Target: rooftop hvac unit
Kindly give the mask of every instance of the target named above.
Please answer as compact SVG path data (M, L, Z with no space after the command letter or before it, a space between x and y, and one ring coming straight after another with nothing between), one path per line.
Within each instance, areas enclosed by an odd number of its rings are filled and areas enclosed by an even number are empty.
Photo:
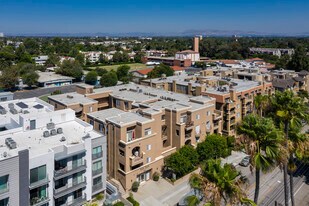
M6 110L4 109L0 109L0 114L2 115L6 114Z
M7 157L8 156L7 152L4 152L3 155L3 157Z
M12 108L11 107L10 112L13 114L17 114L18 112L16 109Z
M50 135L49 131L44 131L43 133L43 137L49 137Z
M9 103L8 106L10 109L14 108L14 103Z
M66 139L63 135L60 140L60 142L66 141Z
M62 128L58 128L57 131L58 134L62 134L63 133L63 129Z
M52 122L51 122L47 124L47 129L49 129L50 130L55 128L55 124Z
M23 113L24 114L28 114L30 112L28 110L24 110Z
M67 95L67 98L72 99L73 99L73 96L71 95Z
M11 149L15 149L16 147L16 143L13 139L9 137L10 138L6 138L5 141L6 145Z
M52 129L50 132L50 135L53 136L57 134L57 133L56 129Z

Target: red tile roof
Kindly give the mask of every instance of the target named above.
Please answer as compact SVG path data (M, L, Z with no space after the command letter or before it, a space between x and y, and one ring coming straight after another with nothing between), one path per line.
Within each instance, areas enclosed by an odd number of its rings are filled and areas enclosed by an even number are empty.
M171 66L171 68L175 71L180 71L185 70L185 67L175 66Z
M135 71L141 74L146 75L151 71L154 69L151 68L146 69L137 70Z
M262 61L265 61L263 59L259 58L252 58L250 59L246 59L247 62Z

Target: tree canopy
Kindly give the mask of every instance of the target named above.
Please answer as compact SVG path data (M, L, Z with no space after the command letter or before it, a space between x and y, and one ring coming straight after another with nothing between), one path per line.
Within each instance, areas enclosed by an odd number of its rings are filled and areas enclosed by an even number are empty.
M92 85L96 85L98 76L99 75L95 72L97 71L90 71L90 73L89 71L85 77L85 83Z
M56 70L56 74L57 73L61 74L65 76L69 76L75 78L75 81L80 81L83 75L83 69L79 63L80 62L68 60L64 60L59 69Z
M164 73L167 76L173 76L174 72L174 71L171 67L164 64L160 64L160 65L155 66L155 68L147 74L147 77L150 78L158 78L162 76Z
M109 72L102 75L100 81L100 85L104 87L114 86L117 85L118 80L116 72L112 70L113 71L109 71Z

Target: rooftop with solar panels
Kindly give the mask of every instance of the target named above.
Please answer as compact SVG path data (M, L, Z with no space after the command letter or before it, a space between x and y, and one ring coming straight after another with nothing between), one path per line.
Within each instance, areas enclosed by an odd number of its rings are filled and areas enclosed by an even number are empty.
M68 147L82 143L88 138L96 138L103 135L93 131L93 127L91 125L80 120L75 117L75 112L70 109L55 111L53 107L47 103L37 98L29 98L31 99L15 100L0 103L0 160L17 155L20 150L28 149L30 157L39 155L50 152L60 146Z

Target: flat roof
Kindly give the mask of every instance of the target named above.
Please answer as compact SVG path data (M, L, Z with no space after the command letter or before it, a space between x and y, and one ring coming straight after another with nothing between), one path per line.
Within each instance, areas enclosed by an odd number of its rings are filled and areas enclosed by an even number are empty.
M39 83L52 82L60 81L73 80L74 78L57 74L54 72L38 72L39 77L38 80Z
M72 93L68 93L64 94L54 95L47 97L50 99L58 102L65 105L80 104L89 104L96 103L97 101L87 97L81 94L74 92Z

